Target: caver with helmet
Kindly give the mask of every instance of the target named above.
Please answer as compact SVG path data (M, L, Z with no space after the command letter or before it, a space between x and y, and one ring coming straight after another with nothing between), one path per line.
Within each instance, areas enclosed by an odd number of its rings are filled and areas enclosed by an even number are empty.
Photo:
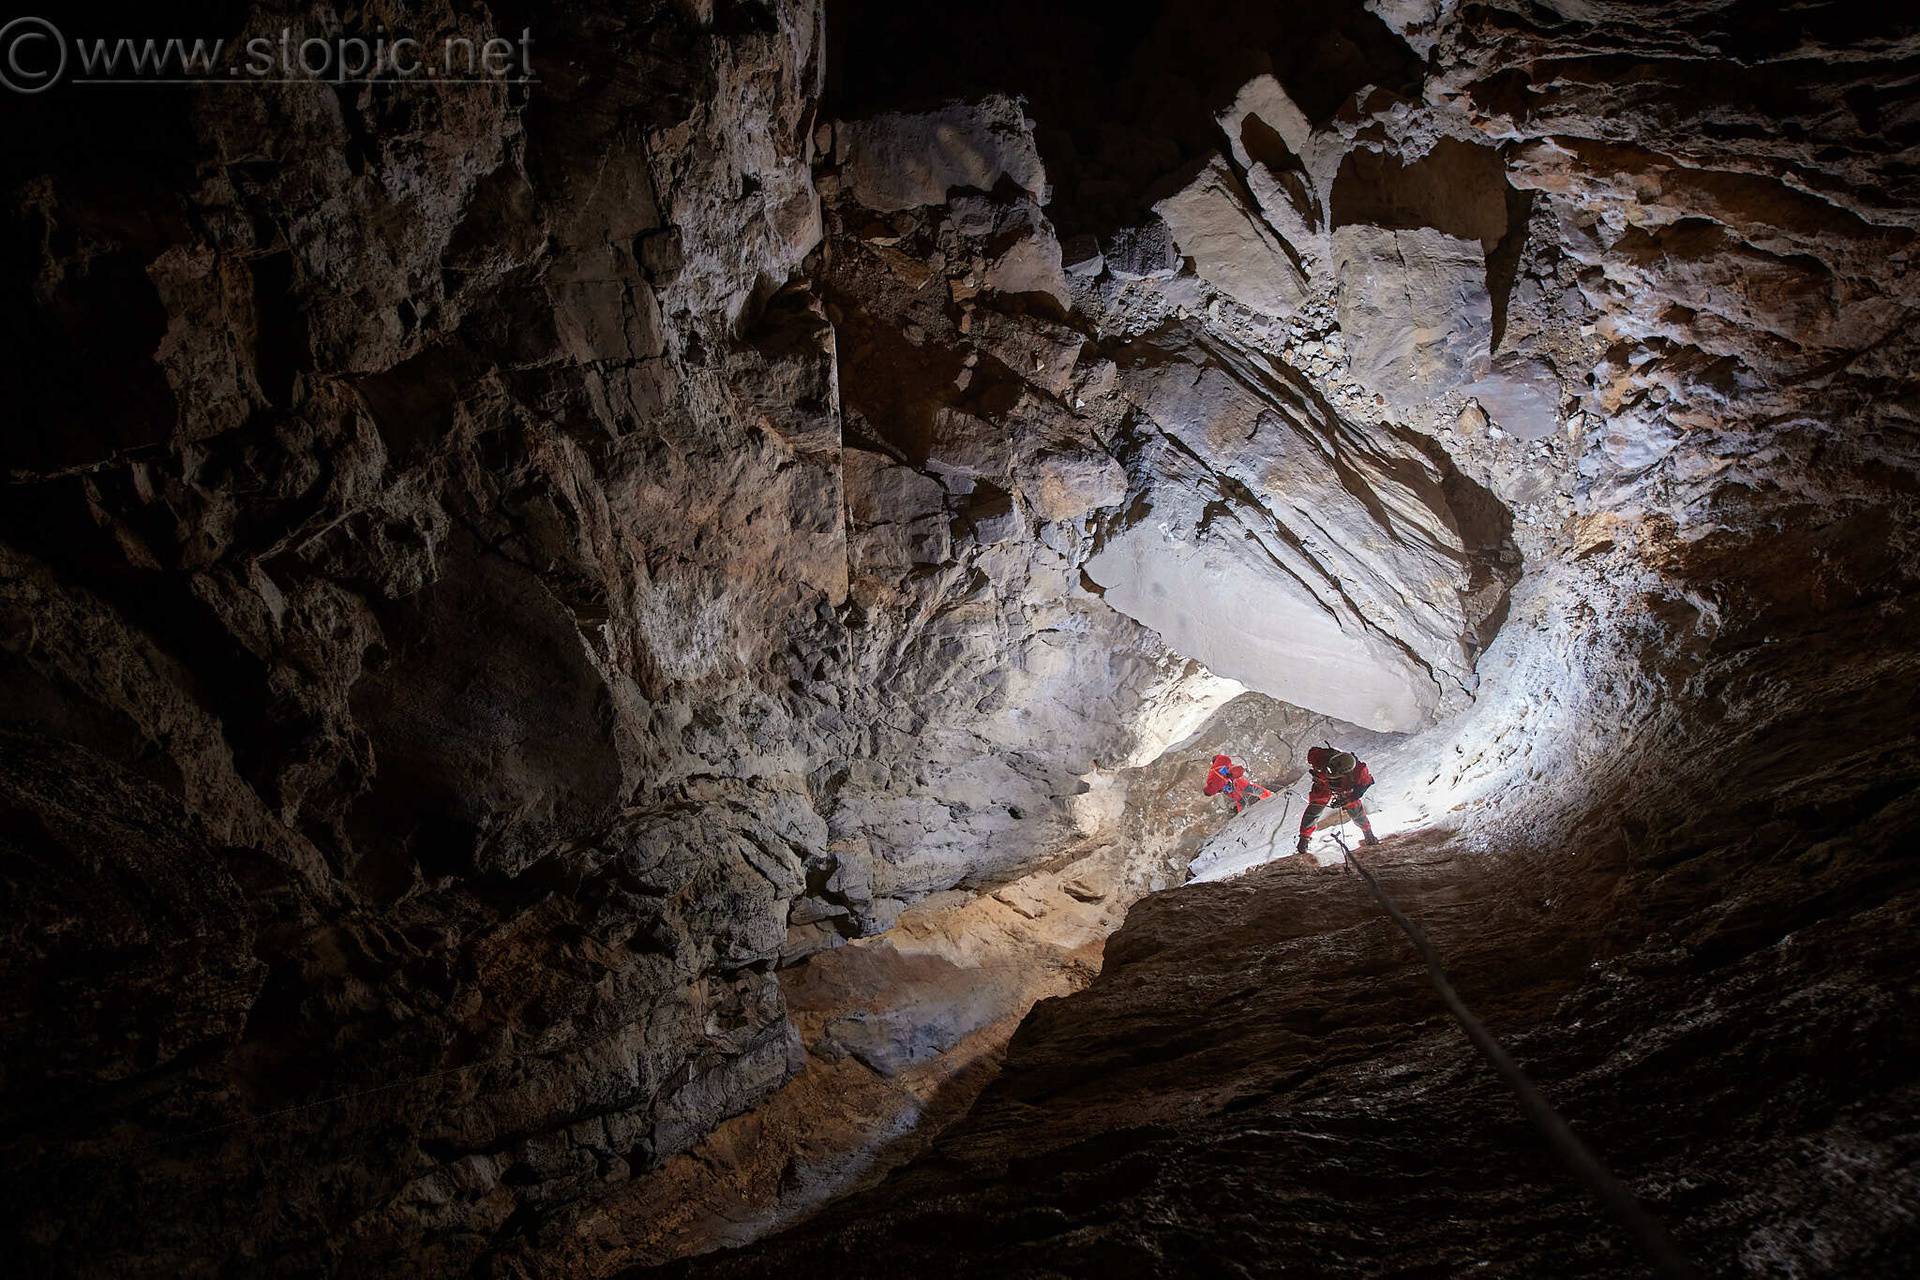
M1302 816L1296 852L1305 854L1311 834L1351 821L1358 825L1362 833L1361 843L1369 846L1377 843L1361 798L1375 781L1367 765L1350 752L1323 746L1310 749L1307 758L1310 780L1308 803Z
M1234 803L1236 814L1248 805L1271 796L1271 792L1247 776L1245 768L1223 753L1214 757L1204 789L1207 795L1223 794Z

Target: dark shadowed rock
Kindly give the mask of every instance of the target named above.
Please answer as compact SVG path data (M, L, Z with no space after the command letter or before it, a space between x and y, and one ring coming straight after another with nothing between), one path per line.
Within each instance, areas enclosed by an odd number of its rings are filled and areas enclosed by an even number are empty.
M1901 1275L1915 1248L1914 729L1916 70L1920 37L1897 7L1578 0L883 4L837 0L580 4L543 14L436 0L403 8L264 5L195 19L229 41L281 28L479 40L532 28L532 84L79 86L8 98L0 528L0 1145L23 1275L606 1275L797 1231L689 1272L1634 1275L1634 1265L1464 1046L1358 883L1292 856L1307 748L1337 742L1371 761L1381 874L1443 945L1463 988L1554 1099L1713 1275ZM1280 793L1238 816L1200 787L1217 749Z

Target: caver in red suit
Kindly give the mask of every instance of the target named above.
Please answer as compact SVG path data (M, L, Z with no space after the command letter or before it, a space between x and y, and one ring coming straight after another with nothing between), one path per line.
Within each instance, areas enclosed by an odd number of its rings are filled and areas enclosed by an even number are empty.
M1221 754L1215 756L1204 788L1207 795L1225 794L1233 800L1237 813L1247 805L1272 795L1270 791L1247 778L1244 767L1233 762L1229 756Z
M1296 852L1306 853L1309 837L1317 830L1324 830L1352 820L1361 828L1363 845L1377 844L1362 799L1375 780L1366 763L1349 752L1337 751L1329 747L1315 747L1308 752L1310 788L1307 806L1302 816ZM1319 821L1324 813L1328 815L1325 821Z

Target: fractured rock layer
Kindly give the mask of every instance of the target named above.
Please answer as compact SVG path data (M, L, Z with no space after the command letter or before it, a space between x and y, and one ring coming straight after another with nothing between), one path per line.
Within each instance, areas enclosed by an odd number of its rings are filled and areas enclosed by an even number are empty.
M1749 1270L1875 1272L1911 1241L1908 878L1889 851L1911 829L1913 669L1915 33L1897 17L1826 5L1789 19L1746 5L1355 3L909 6L781 1L574 9L539 26L533 87L247 86L250 91L25 99L7 173L10 436L0 526L6 1187L36 1273L606 1273L754 1238L932 1148L933 1157L730 1270L835 1256L938 1270L965 1249L1042 1269L1404 1265L1624 1267L1468 1062L1354 886L1292 868L1135 904L1189 875L1228 876L1285 853L1295 808L1229 816L1197 791L1216 743L1290 788L1304 747L1333 737L1376 762L1383 830L1437 826L1387 859L1502 1029L1690 1243ZM1397 1252L1355 1225L1455 1135L1474 1193L1391 1208ZM486 38L496 16L451 2L409 10L423 31ZM1257 1222L1218 1207L1242 1191L1276 1205L1301 1167L1320 1181ZM1895 1046L1829 1067L1822 1047L1852 1038ZM383 18L329 10L313 20L354 32ZM261 8L229 35L294 18Z
M1438 824L1451 833L1390 837L1381 872L1442 943L1464 988L1556 1100L1713 1274L1899 1274L1913 1246L1913 1073L1906 1069L1914 882L1895 851L1914 834L1915 739L1911 700L1873 694L1912 686L1913 381L1897 354L1910 340L1911 152L1912 31L1831 16L1797 29L1708 6L1668 5L1662 27L1628 5L1555 6L1556 13L1375 5L1439 70L1416 103L1383 95L1320 128L1384 159L1354 161L1327 247L1299 234L1298 255L1393 241L1392 276L1339 274L1280 331L1261 307L1128 267L1075 280L1172 281L1173 306L1135 305L1142 333L1205 310L1214 336L1272 349L1364 430L1411 422L1507 511L1531 575L1484 614L1474 704L1428 735L1372 746L1386 828ZM1284 870L1153 899L1134 909L1087 993L1042 1006L1014 1040L1002 1078L922 1162L774 1243L686 1270L740 1276L883 1256L924 1272L1200 1274L1304 1270L1640 1273L1618 1235L1580 1199L1435 1005L1408 953L1354 882ZM1449 211L1407 174L1432 157L1500 145L1512 193ZM1225 874L1267 859L1290 832L1284 813L1263 807L1201 847L1196 867ZM1123 534L1104 545L1123 609L1213 575L1141 573ZM1272 153L1304 196L1269 227L1311 227L1316 148L1297 124ZM1193 529L1246 520L1259 501L1240 493L1189 518ZM1783 122L1752 104L1790 99L1803 113ZM1193 653L1219 635L1209 625L1175 643ZM1072 179L1056 173L1056 203L1075 207ZM1448 249L1409 257L1400 238Z

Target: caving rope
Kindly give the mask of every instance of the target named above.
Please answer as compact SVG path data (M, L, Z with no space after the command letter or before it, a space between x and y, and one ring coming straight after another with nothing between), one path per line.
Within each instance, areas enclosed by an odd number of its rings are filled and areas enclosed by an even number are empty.
M1514 1091L1526 1113L1575 1176L1636 1243L1655 1274L1674 1280L1695 1280L1697 1273L1681 1254L1662 1225L1601 1162L1552 1107L1456 992L1435 949L1417 924L1403 913L1337 832L1333 834L1349 870L1358 872L1382 908L1406 935L1425 962L1432 983L1472 1044Z
M1282 855L1278 852L1278 845L1281 838L1286 833L1286 818L1290 814L1292 797L1288 796L1285 801L1280 818L1275 821L1273 828L1274 833L1270 839L1268 849L1270 856L1277 858Z

